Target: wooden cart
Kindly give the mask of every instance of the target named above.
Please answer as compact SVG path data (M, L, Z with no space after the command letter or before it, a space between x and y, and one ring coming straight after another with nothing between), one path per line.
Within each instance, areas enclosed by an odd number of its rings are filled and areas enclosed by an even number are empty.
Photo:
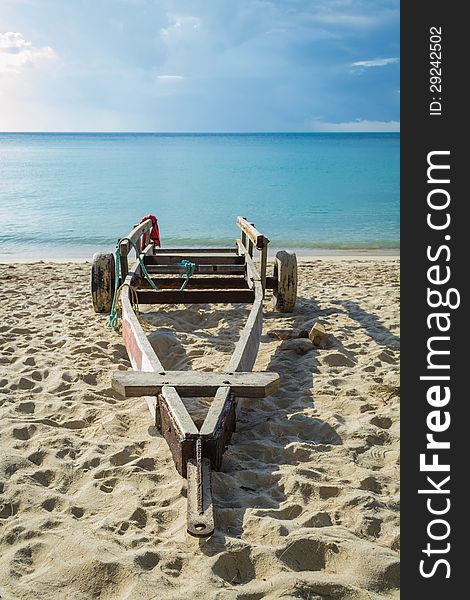
M235 429L237 398L264 397L276 391L280 381L277 372L252 372L258 352L262 328L263 305L266 289L273 292L273 308L280 312L292 312L295 304L297 284L297 266L295 254L282 251L277 252L272 276L267 276L268 239L243 217L237 217L237 224L241 231L241 238L231 247L211 249L163 249L150 242L151 220L147 220L135 227L124 241L119 242L121 322L123 338L134 372L116 371L112 376L112 387L125 397L145 397L154 422L168 443L177 471L188 480L187 530L191 535L205 537L213 534L214 524L211 485L211 469L220 470L224 452ZM251 303L251 310L236 346L224 372L166 371L148 340L134 309L136 300L140 304ZM93 260L92 273L92 295L95 312L110 312L115 288L115 259L113 254L96 254ZM180 397L212 396L213 400L202 426L198 429ZM194 273L181 291L181 261L191 261ZM129 257L132 247L135 251L135 260L130 264ZM143 271L152 279L151 284Z

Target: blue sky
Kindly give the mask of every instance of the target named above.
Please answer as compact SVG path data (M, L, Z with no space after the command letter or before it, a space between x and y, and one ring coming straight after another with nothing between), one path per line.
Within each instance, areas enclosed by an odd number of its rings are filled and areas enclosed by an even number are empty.
M0 130L7 131L318 131L398 131L399 123L399 0L0 0Z

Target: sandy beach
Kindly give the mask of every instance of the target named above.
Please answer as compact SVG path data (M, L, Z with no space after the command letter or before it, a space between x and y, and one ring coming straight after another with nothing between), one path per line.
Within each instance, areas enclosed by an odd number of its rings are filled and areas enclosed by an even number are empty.
M176 473L167 444L153 428L143 399L120 399L110 386L111 371L130 367L120 335L105 327L106 316L94 314L89 293L89 263L0 264L2 291L0 333L0 597L4 600L38 599L103 600L164 599L272 600L281 598L371 600L399 597L399 260L394 256L303 259L299 263L299 298L292 316L271 312L267 297L262 341L255 370L272 370L282 375L281 391L263 400L246 401L221 471L213 475L216 532L210 539L198 540L186 534L186 481ZM149 338L168 369L223 370L248 312L246 307L191 305L143 309L144 318L153 325ZM308 329L317 320L325 326L328 336L325 349L307 349L302 339L277 339L271 330L283 328ZM193 407L196 421L207 407L201 401Z

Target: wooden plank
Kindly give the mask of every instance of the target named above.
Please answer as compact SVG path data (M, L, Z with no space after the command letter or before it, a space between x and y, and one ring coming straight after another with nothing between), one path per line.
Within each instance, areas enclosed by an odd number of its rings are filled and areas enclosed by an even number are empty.
M154 351L133 311L129 296L129 287L135 274L140 275L140 265L137 260L132 266L132 271L126 278L126 284L122 289L121 297L122 313L122 328L123 340L134 371L155 372L163 371L163 366ZM162 395L167 405L171 407L172 419L182 439L190 438L197 435L198 431L192 419L186 409L181 399L174 388L167 386L162 389ZM155 396L146 402L155 405ZM150 252L153 246L148 246L145 252ZM156 415L154 415L154 423Z
M187 285L186 289L211 289L215 290L220 289L247 289L248 284L245 278L237 276L219 277L214 277L201 275L192 277ZM151 277L159 289L179 289L183 281L182 277ZM277 286L277 279L272 276L266 276L266 289L271 290ZM153 289L145 279L142 279L138 289Z
M193 423L195 433L182 435L179 420L180 413L176 406L172 406L172 401L168 402L163 393L158 396L159 427L162 435L167 443L173 458L176 470L185 478L187 475L187 459L195 456L195 445L199 437L197 429Z
M230 303L252 303L255 298L255 294L253 290L245 289L223 290L189 290L185 289L184 291L174 290L164 290L160 291L148 290L137 292L139 304L191 304Z
M227 372L238 371L251 371L255 363L259 347L262 330L263 314L263 297L261 285L260 281L255 281L255 300L244 328L233 352L227 368Z
M135 226L132 230L126 237L130 239L135 244L139 242L141 237L145 233L149 235L152 227L152 223L150 219L149 219ZM128 255L131 249L131 244L127 241L122 241L120 245L121 255ZM140 249L140 243L139 246Z
M232 396L230 391L230 387L219 387L209 408L202 426L200 432L201 437L206 438L212 438L216 439L222 433L224 417L225 413L229 410Z
M223 275L240 274L244 274L246 270L244 265L228 265L207 264L203 265L196 265L195 273L198 274L215 274L214 273ZM146 267L148 274L179 274L182 268L175 265L147 265Z
M150 373L146 372L117 371L112 374L112 387L120 394L125 397L155 396L161 393L162 388L169 386L176 389L180 396L187 397L213 396L219 387L224 386L230 387L235 395L252 398L263 398L275 392L279 388L280 382L279 374L272 372L229 372L225 373L215 372L181 371L163 371Z
M244 255L246 263L246 269L248 286L253 290L255 280L261 282L261 277L258 271L254 262L246 249L240 240L236 241L240 254Z
M238 401L234 394L230 392L230 388L219 388L217 395L221 390L228 391L226 398L228 400L221 405L221 410L218 417L217 428L217 435L209 437L201 434L203 442L204 456L210 458L213 470L220 470L222 466L222 461L224 452L230 441L232 435L236 427L236 417ZM216 402L217 394L213 401Z
M193 254L183 254L179 255L175 254L168 254L159 253L159 254L146 256L145 265L174 265L184 260L188 260L195 263L198 265L244 265L244 257L233 254L203 254L199 255Z
M227 368L227 372L251 371L255 363L259 347L262 329L263 309L263 298L262 289L260 281L254 281L255 300L244 328L238 341ZM223 421L223 416L226 409L230 402L231 394L230 387L225 386L218 389L208 411L200 432L201 436L212 438L222 435Z
M264 294L266 289L267 271L267 256L268 248L267 243L264 248L261 250L260 263L260 269L261 283L263 291L263 296Z
M247 280L243 277L209 277L193 276L189 281L185 289L210 289L214 290L221 289L248 289ZM180 277L153 277L152 279L159 289L179 289L183 283L184 279ZM143 278L139 286L140 289L152 289L151 285Z
M236 223L240 228L255 245L258 250L262 250L269 242L267 238L257 230L255 226L247 221L244 217L238 216Z
M142 241L141 236L138 236L135 240L136 255L139 255L142 251ZM139 225L140 224L135 224L133 230L135 230Z
M121 277L120 284L122 284L125 278L126 278L129 271L128 257L126 252L126 254L121 254L120 257L120 269Z
M164 254L217 254L221 253L236 254L236 247L223 247L219 248L155 248L155 255Z

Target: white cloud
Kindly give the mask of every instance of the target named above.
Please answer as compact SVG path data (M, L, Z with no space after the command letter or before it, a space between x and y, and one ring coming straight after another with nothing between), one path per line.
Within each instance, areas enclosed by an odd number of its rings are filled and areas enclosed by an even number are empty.
M349 122L332 123L320 121L315 121L311 122L311 131L320 132L392 132L400 132L400 125L399 121L375 121L363 119L357 119Z
M392 57L390 58L375 59L371 60L359 61L352 63L352 66L363 68L369 68L385 66L391 64L397 63L400 59L397 57Z
M163 38L178 37L183 37L187 34L196 31L201 28L202 21L199 17L188 15L177 15L169 13L167 16L169 23L168 27L161 28L160 32Z
M19 73L24 67L33 66L41 62L56 58L56 54L52 48L48 46L37 47L33 45L31 41L26 40L22 34L18 32L8 32L4 33L0 33L0 73Z
M180 81L184 79L184 76L178 75L158 75L157 78L158 80L163 81Z

